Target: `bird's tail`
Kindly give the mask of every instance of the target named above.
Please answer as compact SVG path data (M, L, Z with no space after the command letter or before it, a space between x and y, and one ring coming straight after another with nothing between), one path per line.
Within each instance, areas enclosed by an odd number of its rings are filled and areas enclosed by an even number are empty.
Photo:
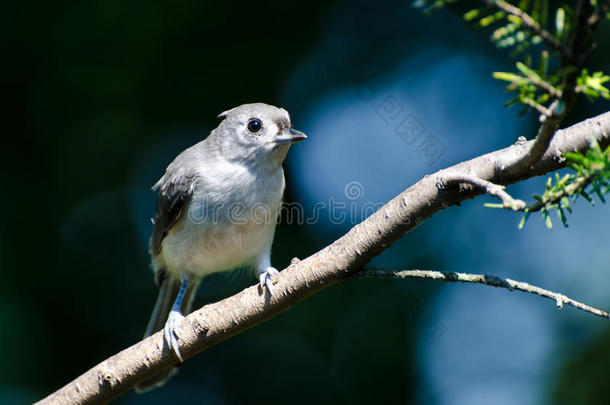
M159 292L158 297L144 335L145 338L163 329L178 293L181 284L180 280L170 276L166 276L161 279L159 287ZM146 380L141 382L135 386L136 392L143 393L163 385L174 375L178 372L176 367L163 371ZM194 293L199 283L198 281L193 280L188 287L183 300L183 304L181 309L183 314L186 315L190 312Z

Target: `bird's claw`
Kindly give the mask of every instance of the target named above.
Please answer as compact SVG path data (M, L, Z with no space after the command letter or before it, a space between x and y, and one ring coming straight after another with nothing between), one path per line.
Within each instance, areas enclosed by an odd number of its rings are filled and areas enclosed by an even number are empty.
M183 360L179 348L178 341L179 337L177 333L178 326L184 317L180 311L172 310L169 315L166 323L164 329L164 339L169 348L175 353L178 359L182 362Z
M279 271L273 267L267 267L264 272L260 273L259 280L260 278L260 285L262 289L266 286L269 291L270 295L274 296L273 295L273 289L274 291L273 282L273 278L280 273L279 272Z

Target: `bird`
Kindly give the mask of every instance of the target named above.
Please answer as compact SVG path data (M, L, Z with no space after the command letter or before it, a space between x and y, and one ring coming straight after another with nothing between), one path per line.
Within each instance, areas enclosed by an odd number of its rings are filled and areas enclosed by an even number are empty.
M204 276L244 266L252 266L256 272L261 287L273 295L273 279L280 272L271 265L271 248L285 188L285 179L282 165L291 145L307 138L304 133L292 128L290 116L285 109L262 103L252 103L238 106L219 114L220 123L206 138L181 152L167 167L164 174L151 189L158 192L156 211L149 246L155 281L159 288L158 297L144 335L146 337L163 330L164 342L182 363L176 331L182 319L191 311L192 300ZM178 370L174 368L162 372L137 385L135 390L141 393L163 385Z

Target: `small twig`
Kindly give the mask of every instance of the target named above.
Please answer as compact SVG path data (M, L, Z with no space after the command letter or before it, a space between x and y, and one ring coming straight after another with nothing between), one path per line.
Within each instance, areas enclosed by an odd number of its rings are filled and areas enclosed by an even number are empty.
M585 90L588 88L584 85L577 85L574 90L577 93L585 93Z
M533 99L526 97L522 99L523 103L537 110L540 114L546 118L552 118L553 112L551 109L547 108L533 100Z
M501 208L528 213L540 211L550 206L561 205L560 203L564 198L568 198L583 193L587 186L598 179L602 173L601 172L593 173L585 172L567 179L572 181L561 189L548 194L546 193L541 197L537 198L537 201L527 204L522 200L514 198L504 191L504 186L499 185L473 176L463 175L451 175L445 178L445 184L458 183L469 183L477 186L483 189L487 193L500 199L503 204L485 204L486 206L496 208Z
M486 0L487 4L505 12L518 18L522 21L524 26L539 36L553 49L561 53L565 56L569 56L568 50L562 45L560 41L549 32L543 28L541 26L538 22L527 13L519 8L510 4L503 0Z
M555 100L548 109L532 101L528 102L529 98L523 101L541 113L542 124L539 129L533 144L530 147L526 153L522 155L513 162L506 164L501 164L499 169L504 170L508 173L515 175L527 170L539 160L545 153L554 135L566 113L566 109L562 107L560 112L557 111L562 104L560 100Z
M535 140L531 147L522 156L511 162L501 162L498 168L512 175L518 175L531 168L543 155L547 150L552 139L559 126L573 106L577 98L576 83L581 68L594 49L593 45L586 47L597 22L596 18L591 19L596 13L589 0L580 0L577 7L577 14L575 31L569 42L568 47L556 42L557 47L549 39L557 40L553 37L547 38L543 35L544 31L534 19L522 10L502 0L486 0L497 7L506 12L521 18L525 25L544 39L548 43L560 52L561 62L563 68L572 65L576 67L563 76L560 97L555 99L551 105L547 108L527 99L523 101L537 110L541 115L541 124Z
M545 91L554 98L562 98L562 91L543 79L532 76L526 76L529 82Z
M529 204L519 211L528 212L536 212L541 210L549 205L558 204L564 198L570 197L579 193L585 189L593 180L593 179L589 174L578 177L573 183L566 186L565 189L561 190L554 194L549 198L544 198Z
M499 199L502 201L502 208L505 208L517 211L525 210L526 203L521 200L515 199L504 190L504 186L499 185L472 175L462 174L450 174L443 177L439 185L442 187L452 184L461 183L466 183L481 188L486 193Z
M609 313L572 299L562 294L553 292L524 282L521 282L506 278L482 274L473 274L453 272L448 272L428 270L403 270L381 269L364 269L355 273L350 277L357 278L386 278L419 279L434 280L448 282L458 282L480 284L512 290L517 290L538 295L555 301L558 308L562 308L564 304L568 305L603 318L610 319Z
M592 31L597 25L604 17L608 11L610 6L610 1L606 0L607 1L600 1L601 4L598 5L598 9L587 19L587 24Z

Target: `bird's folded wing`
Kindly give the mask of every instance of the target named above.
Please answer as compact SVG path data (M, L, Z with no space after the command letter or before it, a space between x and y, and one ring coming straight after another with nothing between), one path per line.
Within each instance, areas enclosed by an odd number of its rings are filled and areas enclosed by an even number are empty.
M169 171L156 183L152 190L159 190L156 213L150 245L151 253L156 256L161 252L162 243L164 238L176 223L185 215L192 197L197 180L197 175L190 173L185 173L182 169L179 173L173 173Z

